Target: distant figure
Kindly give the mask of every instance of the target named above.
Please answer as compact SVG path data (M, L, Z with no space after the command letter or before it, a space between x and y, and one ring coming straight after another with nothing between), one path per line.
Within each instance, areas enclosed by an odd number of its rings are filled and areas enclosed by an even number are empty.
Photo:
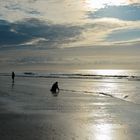
M12 82L14 83L15 74L16 73L12 72Z
M53 93L58 93L59 91L58 82L55 82L52 86L52 87L50 91Z

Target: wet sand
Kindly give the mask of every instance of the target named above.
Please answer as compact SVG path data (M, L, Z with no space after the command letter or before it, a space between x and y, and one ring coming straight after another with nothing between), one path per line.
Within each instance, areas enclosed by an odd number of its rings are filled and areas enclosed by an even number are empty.
M49 90L52 83L58 79L24 78L20 78L16 77L16 80L14 84L11 83L10 77L0 77L0 140L140 140L140 104L137 104L119 99L96 93L92 94L92 95L81 92L76 92L61 90L57 96L51 94ZM62 88L69 82L64 79L59 79ZM75 82L75 80L71 78L71 82Z

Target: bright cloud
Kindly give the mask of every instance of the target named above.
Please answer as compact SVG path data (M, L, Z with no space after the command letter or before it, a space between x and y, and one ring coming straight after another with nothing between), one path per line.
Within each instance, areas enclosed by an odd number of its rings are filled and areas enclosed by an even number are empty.
M91 9L89 10L93 9L91 10L97 10L103 8L107 6L119 6L123 5L136 4L140 3L140 1L138 0L86 0L86 2L87 6Z

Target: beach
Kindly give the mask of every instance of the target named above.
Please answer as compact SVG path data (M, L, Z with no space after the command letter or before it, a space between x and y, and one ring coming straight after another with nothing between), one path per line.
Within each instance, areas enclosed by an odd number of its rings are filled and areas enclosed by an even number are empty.
M127 94L122 95L125 98L120 98L116 96L110 96L110 94L105 94L101 92L98 92L88 85L96 84L92 80L78 79L54 78L15 77L15 81L13 84L10 76L0 76L0 140L140 140L140 105L136 102L131 102L128 95L128 101L127 98ZM59 94L52 94L50 91L51 85L56 81L58 81L60 89ZM90 93L92 90L92 94Z

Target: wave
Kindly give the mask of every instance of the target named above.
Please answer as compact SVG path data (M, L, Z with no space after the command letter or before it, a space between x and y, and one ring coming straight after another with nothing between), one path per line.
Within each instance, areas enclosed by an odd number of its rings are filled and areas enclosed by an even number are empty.
M76 79L115 79L113 78L118 79L124 79L131 80L135 80L139 81L140 80L140 76L136 76L132 75L133 76L125 75L103 75L87 74L82 74L80 73L72 74L56 73L52 73L54 74L50 73L46 74L33 73L25 72L27 73L23 73L25 74L21 76L32 77L48 78L61 78Z
M70 92L79 93L83 93L93 95L97 94L96 95L100 94L98 95L101 95L106 96L112 98L118 99L123 101L128 102L135 104L140 104L127 99L129 96L130 95L125 95L122 97L118 97L113 95L109 93L101 92L97 92L87 91L79 90L65 89L60 89L61 91Z
M40 73L28 72L24 72L22 73L16 73L16 77L25 77L40 78L61 78L76 79L125 79L129 80L140 81L140 76L128 75L102 75L90 74L74 73ZM11 76L11 74L7 73L0 73L0 76Z

